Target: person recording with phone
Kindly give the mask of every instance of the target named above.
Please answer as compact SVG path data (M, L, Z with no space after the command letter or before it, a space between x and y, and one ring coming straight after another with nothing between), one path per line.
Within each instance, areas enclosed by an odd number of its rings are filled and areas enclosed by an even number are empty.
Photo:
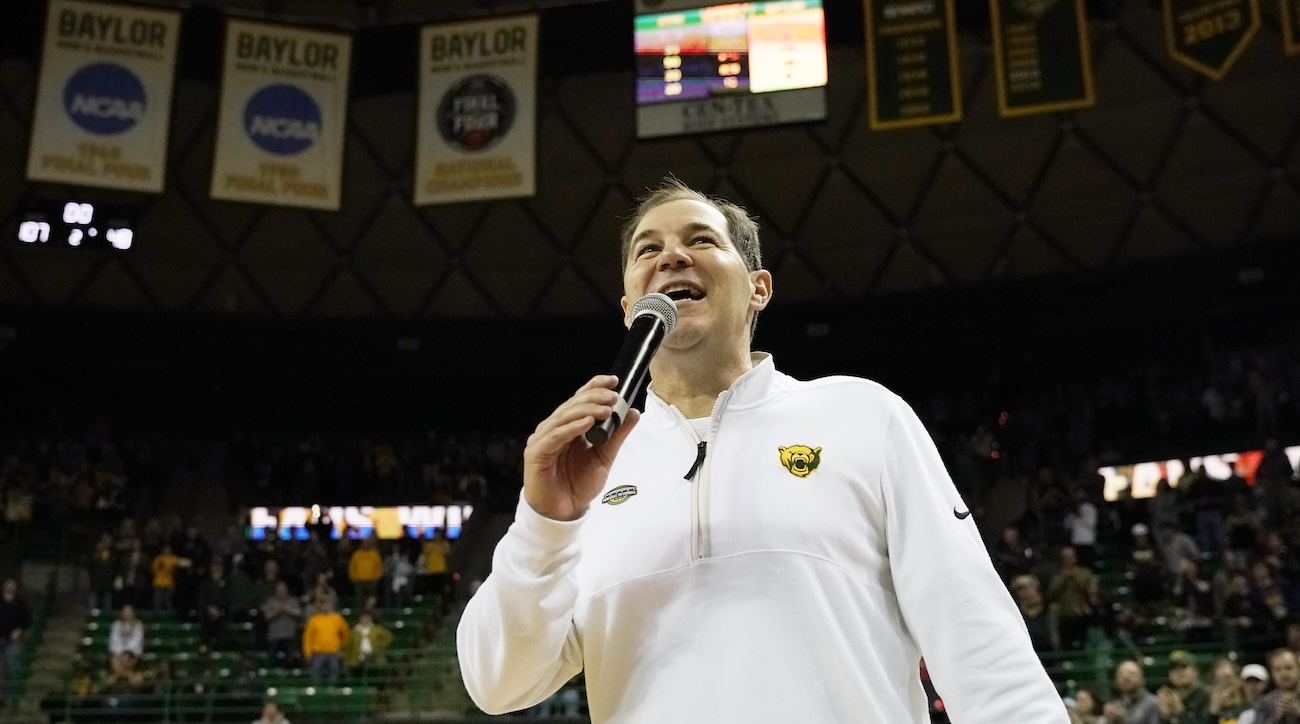
M989 559L977 529L920 420L903 400L877 383L848 376L799 381L778 371L770 355L750 351L757 316L772 301L773 275L762 267L757 224L735 203L698 193L671 177L641 202L622 234L624 309L629 335L612 374L593 377L536 427L524 450L523 490L514 522L495 550L492 571L464 612L456 635L462 675L474 703L492 715L532 707L584 670L590 713L594 722L929 722L918 666L922 657L953 721L1067 723L1067 710L1034 653L1024 623ZM630 407L646 359L651 381L642 413Z

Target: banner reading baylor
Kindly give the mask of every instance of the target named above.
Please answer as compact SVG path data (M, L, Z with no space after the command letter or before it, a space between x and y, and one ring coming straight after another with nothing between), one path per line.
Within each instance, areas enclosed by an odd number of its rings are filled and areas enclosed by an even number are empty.
M175 12L70 0L51 0L48 9L43 53L27 169L28 179L153 192L162 192L180 14Z
M535 193L535 146L537 15L529 15L423 28L421 36L416 168L414 203L425 204L527 196Z
M1215 80L1221 80L1235 63L1260 28L1260 11L1257 0L1163 0L1167 41L1171 55L1180 63Z
M351 41L350 36L279 25L230 20L227 25L223 79L211 191L212 198L333 210L339 208Z

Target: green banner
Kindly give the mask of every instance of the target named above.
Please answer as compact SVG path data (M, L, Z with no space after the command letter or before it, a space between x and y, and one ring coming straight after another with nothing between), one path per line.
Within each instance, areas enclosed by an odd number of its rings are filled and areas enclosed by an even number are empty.
M1260 12L1258 0L1164 0L1164 17L1169 51L1174 59L1186 66L1215 80L1221 80L1236 62L1260 27Z
M1281 17L1283 28L1284 47L1287 55L1300 54L1300 0L1281 0Z
M957 64L956 24L954 18L955 0L865 0L868 77L869 125L874 131L960 121L961 117L960 81Z
M1091 107L1095 100L1090 45L1084 0L990 0L999 107L1002 118Z

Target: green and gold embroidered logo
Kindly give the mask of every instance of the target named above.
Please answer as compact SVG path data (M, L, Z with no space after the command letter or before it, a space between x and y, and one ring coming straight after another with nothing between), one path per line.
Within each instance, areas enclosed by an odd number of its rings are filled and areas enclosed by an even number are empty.
M778 448L782 465L792 474L798 477L806 477L817 469L820 462L822 447L813 448L803 445L793 445L791 446Z

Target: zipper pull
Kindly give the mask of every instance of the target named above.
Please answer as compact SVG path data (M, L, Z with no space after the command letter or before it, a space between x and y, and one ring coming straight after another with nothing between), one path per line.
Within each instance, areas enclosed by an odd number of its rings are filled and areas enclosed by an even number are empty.
M684 477L685 480L692 480L705 460L707 441L700 441L697 445L697 455L689 470Z

